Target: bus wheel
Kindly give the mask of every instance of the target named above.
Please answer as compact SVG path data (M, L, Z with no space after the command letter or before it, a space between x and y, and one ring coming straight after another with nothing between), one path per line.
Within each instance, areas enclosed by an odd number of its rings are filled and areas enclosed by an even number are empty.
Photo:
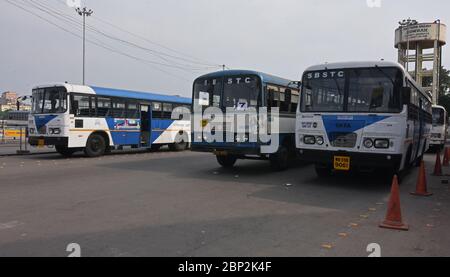
M102 135L96 134L94 134L89 137L84 153L89 157L97 157L101 156L105 153L106 149L106 145L105 140Z
M278 152L272 155L271 154L269 159L272 169L276 171L281 171L286 169L289 167L290 155L288 149L284 146L280 146Z
M75 149L71 149L67 147L63 146L55 146L56 151L61 155L64 157L71 157L76 151Z
M169 145L169 149L172 151L183 151L187 149L188 147L188 140L186 136L184 135L178 135L176 139L176 143L172 144Z
M315 165L315 170L318 177L330 177L332 174L332 172L330 168L331 167L319 165Z
M218 162L222 167L226 168L230 168L234 167L235 164L238 158L232 155L228 155L226 156L216 156Z

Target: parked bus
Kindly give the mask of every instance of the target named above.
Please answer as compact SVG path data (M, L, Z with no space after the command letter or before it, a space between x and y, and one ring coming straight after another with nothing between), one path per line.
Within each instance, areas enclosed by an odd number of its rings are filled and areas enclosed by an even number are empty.
M428 150L432 119L432 108L431 95L421 89L402 66L396 63L382 61L380 62L361 62L326 64L311 67L307 69L303 76L302 97L297 117L296 142L302 158L315 164L317 175L328 176L334 171L369 170L384 168L394 174L420 162L424 154Z
M439 149L439 150L444 148L446 143L447 138L448 122L448 113L444 107L435 105L432 108L433 125L432 125L430 145L431 147Z
M279 143L278 150L271 154L263 153L261 149L264 143L260 141L254 142L249 140L249 126L245 126L246 134L241 138L237 132L232 134L234 142L206 142L201 132L193 135L200 137L192 139L192 151L211 152L216 155L218 163L224 167L233 167L238 159L250 159L269 160L274 169L279 170L287 168L291 157L295 152L295 119L296 111L299 101L299 89L293 81L255 71L239 70L228 70L204 75L195 80L193 90L193 109L204 111L211 106L221 109L223 113L232 108L232 114L226 113L227 117L245 113L248 108L254 108L258 110L263 107L267 108L270 116L270 107L279 107L279 131ZM223 132L224 138L226 130L225 123L220 130L214 130L218 132ZM203 127L207 127L208 122L202 122Z
M128 146L135 148L159 149L162 145L167 145L173 150L182 150L188 147L190 140L190 111L191 99L181 97L98 87L83 86L67 84L56 84L37 87L33 89L33 110L29 120L29 143L34 146L54 146L59 153L65 156L70 156L78 151L84 151L88 157L98 157L114 149L119 149ZM175 119L171 118L174 110L186 114Z

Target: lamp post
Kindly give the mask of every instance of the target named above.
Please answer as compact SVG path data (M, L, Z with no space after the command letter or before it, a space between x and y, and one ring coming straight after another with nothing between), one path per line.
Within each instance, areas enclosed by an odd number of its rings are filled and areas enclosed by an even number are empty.
M83 69L82 84L85 85L85 65L86 47L85 39L86 35L86 27L85 29L86 23L86 17L92 16L93 12L90 8L89 10L85 7L83 8L76 8L76 12L81 16L83 17Z
M413 20L410 18L406 19L399 22L401 33L401 40L403 36L403 28L407 27L406 28L407 45L406 54L406 69L409 74L409 56L410 42L410 38L409 33L410 27L418 24L418 22L417 20Z

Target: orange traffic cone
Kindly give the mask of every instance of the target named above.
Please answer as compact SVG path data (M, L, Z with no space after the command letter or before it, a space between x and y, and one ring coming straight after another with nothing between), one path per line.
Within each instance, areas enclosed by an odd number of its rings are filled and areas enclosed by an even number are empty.
M442 176L442 169L441 158L440 151L437 151L435 167L433 175L436 176Z
M402 217L400 203L399 186L398 181L398 177L394 176L392 185L391 194L388 205L388 209L385 221L383 221L378 227L390 229L408 231L410 226L402 222Z
M444 167L448 167L450 165L449 154L449 149L446 147L445 146L444 152L443 165Z
M431 196L432 194L427 191L427 180L426 175L425 164L422 160L421 164L417 183L416 190L415 192L411 192L412 195L421 196Z

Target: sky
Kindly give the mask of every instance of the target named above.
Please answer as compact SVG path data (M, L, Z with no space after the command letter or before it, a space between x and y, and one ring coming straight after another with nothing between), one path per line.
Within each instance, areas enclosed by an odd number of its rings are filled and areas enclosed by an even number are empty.
M432 22L437 19L450 25L450 1L445 0L231 0L85 0L81 4L93 10L94 14L88 18L86 65L86 84L176 95L191 96L193 79L206 73L219 70L222 63L232 69L253 69L297 81L308 66L327 62L379 60L397 60L397 52L394 46L394 32L400 20L410 17L421 22ZM1 17L0 24L0 91L16 91L22 94L30 94L33 86L65 81L78 84L82 83L82 62L81 17L63 0L0 0ZM450 68L450 47L443 48L443 65ZM8 1L32 11L34 15L12 5ZM368 2L379 3L378 7L369 7ZM43 19L49 20L61 28L56 27Z

